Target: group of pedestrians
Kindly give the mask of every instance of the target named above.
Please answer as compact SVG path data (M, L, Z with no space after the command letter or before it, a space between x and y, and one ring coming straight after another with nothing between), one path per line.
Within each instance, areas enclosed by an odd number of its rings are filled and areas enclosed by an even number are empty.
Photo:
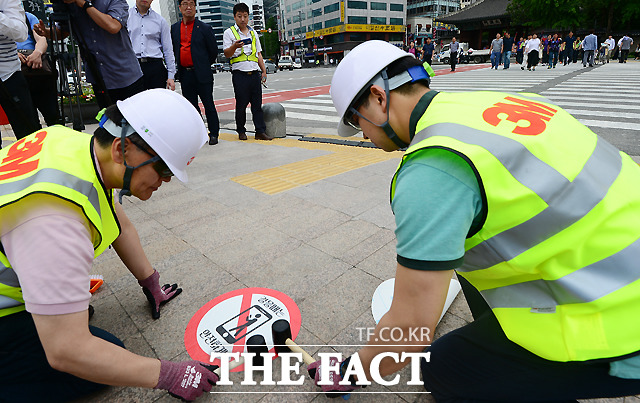
M220 49L211 26L196 19L196 0L179 0L178 5L183 18L170 27L166 20L151 8L152 0L136 0L135 7L130 8L125 0L76 0L59 4L71 17L71 28L61 22L54 31L20 6L8 4L3 10L3 42L0 46L2 57L0 61L0 100L18 139L40 128L37 107L48 125L60 123L56 69L44 78L24 80L21 64L39 68L46 55L48 40L61 40L73 32L81 52L86 71L87 81L91 82L99 108L104 108L145 90L156 88L175 90L175 78L180 79L182 95L201 113L199 103L202 103L208 127L210 145L217 145L220 128L219 118L214 104L212 63L216 63ZM234 9L235 25L225 31L223 49L231 64L236 105L236 130L241 140L246 140L246 108L250 103L256 132L255 139L270 140L262 114L262 83L267 77L258 36L248 24L249 8L245 3L238 3ZM24 54L17 52L16 41L19 49L26 49ZM27 40L21 35L28 31ZM7 33L5 45L5 25Z
M538 38L537 34L531 34L526 39L522 37L513 45L516 52L516 62L521 65L521 70L535 71L536 66L540 63L546 65L548 69L556 68L557 64L566 65L582 61L583 67L593 67L596 57L608 63L613 56L616 48L619 52L619 63L625 63L634 40L626 34L616 43L611 34L605 42L599 43L598 38L592 29L589 34L583 39L574 36L572 31L563 39L556 33Z

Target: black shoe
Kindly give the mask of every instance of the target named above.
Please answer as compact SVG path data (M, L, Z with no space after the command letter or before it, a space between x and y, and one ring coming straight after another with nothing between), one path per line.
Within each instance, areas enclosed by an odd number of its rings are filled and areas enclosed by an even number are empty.
M268 141L273 140L273 138L269 136L265 133L261 132L262 133L256 133L255 135L255 139L258 140L264 140Z
M214 145L218 144L218 137L211 136L209 139L209 140L208 144L210 145Z
M246 133L242 132L244 133L239 133L239 140L247 140L247 138Z

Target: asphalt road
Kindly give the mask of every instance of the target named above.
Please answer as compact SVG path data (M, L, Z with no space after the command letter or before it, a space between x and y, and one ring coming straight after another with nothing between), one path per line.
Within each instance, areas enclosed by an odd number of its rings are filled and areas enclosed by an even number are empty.
M455 73L449 72L449 65L435 65L436 75L432 81L431 88L441 91L471 91L484 90L514 92L532 92L542 95L568 111L584 124L617 147L631 155L640 156L640 111L638 107L640 99L637 89L640 83L640 63L631 62L626 64L613 63L584 69L579 63L550 69L540 65L536 71L521 70L518 65L512 64L509 70L490 70L488 64L459 65ZM268 74L267 89L263 89L263 103L278 102L284 106L287 113L287 135L335 135L338 118L327 91L336 67L316 67ZM218 108L223 131L233 132L235 128L233 94L230 72L215 73L214 95ZM247 130L251 132L250 113L247 109L248 122Z

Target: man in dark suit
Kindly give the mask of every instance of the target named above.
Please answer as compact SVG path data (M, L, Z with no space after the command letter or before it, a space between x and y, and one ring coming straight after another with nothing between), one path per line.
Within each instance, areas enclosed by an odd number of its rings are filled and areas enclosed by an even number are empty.
M182 20L172 25L171 34L176 61L178 77L181 83L182 95L190 101L199 112L198 95L202 101L207 119L209 134L209 145L214 145L218 143L219 127L219 120L213 98L213 74L211 70L211 64L215 62L218 54L218 45L211 27L195 18L196 10L196 4L194 0L179 0L179 8L183 16Z

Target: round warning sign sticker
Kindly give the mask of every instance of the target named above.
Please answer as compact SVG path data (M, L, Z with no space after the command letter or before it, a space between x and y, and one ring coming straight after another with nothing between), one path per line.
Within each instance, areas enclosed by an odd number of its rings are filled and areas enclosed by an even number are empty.
M185 333L185 345L188 353L192 359L208 363L212 353L246 352L246 342L251 336L258 335L263 336L270 351L274 352L271 330L272 323L280 319L285 319L290 323L292 339L296 338L301 326L301 317L300 310L292 299L282 292L265 288L245 288L223 294L210 301L197 311L188 323ZM213 363L217 364L218 360Z

